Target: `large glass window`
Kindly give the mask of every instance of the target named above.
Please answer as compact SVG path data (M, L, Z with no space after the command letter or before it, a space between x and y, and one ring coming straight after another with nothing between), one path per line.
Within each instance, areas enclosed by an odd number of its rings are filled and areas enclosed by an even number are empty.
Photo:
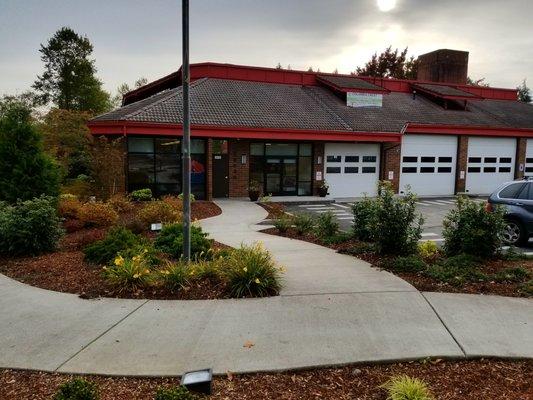
M167 194L178 194L182 192L182 181L181 138L174 138L128 137L128 190L131 191L144 188L150 188L157 197ZM196 198L201 199L205 198L205 141L201 139L191 139L191 189Z
M312 144L308 143L271 143L255 142L250 145L250 181L258 181L266 193L271 193L275 195L311 195L312 191Z

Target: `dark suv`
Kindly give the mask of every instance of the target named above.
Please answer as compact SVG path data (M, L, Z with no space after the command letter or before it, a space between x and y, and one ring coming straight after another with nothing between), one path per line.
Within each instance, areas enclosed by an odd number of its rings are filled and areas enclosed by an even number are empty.
M504 184L491 194L488 200L488 209L490 210L492 205L501 205L505 208L506 212L505 216L507 223L504 233L504 238L505 242L511 245L522 245L528 242L529 237L533 236L533 180L510 181Z

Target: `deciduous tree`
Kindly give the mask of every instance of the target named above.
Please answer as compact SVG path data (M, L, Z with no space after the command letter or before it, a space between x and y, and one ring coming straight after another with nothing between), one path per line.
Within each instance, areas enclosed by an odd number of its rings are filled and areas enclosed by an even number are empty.
M517 87L518 95L518 100L522 102L529 103L533 102L532 101L532 97L530 92L530 88L528 87L526 83L526 79L524 79L522 83L522 84Z
M357 67L355 72L351 74L358 75L390 78L407 79L416 79L418 68L418 60L413 56L407 57L408 48L407 47L402 51L400 53L399 49L392 50L392 46L390 46L378 56L377 52L373 54L370 60L366 63L364 67Z

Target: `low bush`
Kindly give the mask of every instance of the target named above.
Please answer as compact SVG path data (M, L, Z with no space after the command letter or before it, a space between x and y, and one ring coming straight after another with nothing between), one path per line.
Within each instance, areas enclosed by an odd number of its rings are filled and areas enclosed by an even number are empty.
M466 254L456 255L428 267L427 271L427 275L439 281L455 285L461 285L466 282L479 281L483 281L487 279L487 276L480 271L478 267L480 262L479 258Z
M412 378L405 375L401 375L397 376L393 376L389 381L380 386L388 391L388 395L387 400L432 400L434 399L426 383L417 378Z
M82 378L76 378L62 384L56 394L54 395L53 400L97 400L100 398L96 384Z
M121 256L116 257L112 265L103 268L103 275L104 279L114 286L118 288L119 291L126 291L130 290L134 291L148 286L153 283L155 278L148 261L143 253L140 253L135 256L125 258Z
M288 231L288 230L292 225L292 219L290 218L285 214L283 214L283 215L274 221L274 226L280 233L284 233Z
M58 242L64 232L60 220L57 213L57 203L55 198L42 196L31 200L19 201L13 205L0 202L0 254L13 255L35 255L55 250Z
M239 248L232 251L227 263L228 267L225 271L228 280L229 290L232 297L240 298L245 297L263 297L278 294L281 287L281 277L282 269L276 266L269 252L264 249L260 244L255 244L250 246L243 245Z
M327 245L332 245L344 243L354 238L352 233L344 232L337 232L335 235L323 238L321 242Z
M339 225L333 213L329 211L320 214L316 221L315 228L315 232L316 236L322 239L326 239L330 237L334 236L338 233L339 229Z
M196 200L194 194L191 193L189 198L191 203L195 201ZM181 193L177 196L180 201L183 201L184 195L185 194Z
M395 196L393 191L389 186L381 185L376 203L377 210L376 215L375 233L372 235L377 245L380 252L384 254L403 255L414 254L417 249L418 242L421 237L422 226L423 220L421 216L416 214L416 197L409 191L402 197Z
M222 266L231 255L231 250L229 251L224 251L223 253L217 252L217 254L212 256L211 259L199 259L194 261L191 266L190 276L191 276L195 279L209 279L215 281L219 281L223 279L223 268Z
M152 223L171 223L179 221L182 217L181 212L177 211L173 206L166 202L162 200L156 200L147 203L137 214L138 219L148 228Z
M123 194L119 193L112 196L111 196L107 202L117 213L123 213L131 211L133 209L133 205L128 198Z
M84 201L88 199L93 193L91 185L91 181L90 183L89 180L82 177L81 179L72 179L66 182L61 188L61 193L66 194L71 194Z
M295 215L292 222L296 230L299 235L305 235L310 233L314 230L315 226L315 220L310 214L300 213Z
M505 227L504 212L503 208L497 207L491 212L486 211L483 204L472 201L464 197L458 197L456 208L450 211L443 221L443 236L445 240L444 249L447 255L451 256L463 253L481 257L490 257L498 252L502 244L502 236Z
M101 202L87 202L82 205L78 213L78 219L87 227L106 227L111 226L117 223L119 217L116 211L109 204Z
M352 211L354 216L353 227L354 236L358 239L364 241L370 241L374 240L376 232L377 217L377 213L379 205L379 201L366 197L352 205Z
M61 195L59 200L58 209L59 216L66 219L77 219L81 208L82 204L76 196L71 195L67 196Z
M418 253L422 259L426 262L435 262L438 258L440 256L440 252L439 248L435 242L431 241L425 241L418 244Z
M491 278L498 282L505 282L518 283L526 281L531 277L531 273L523 267L513 267L511 268L507 268L493 275Z
M130 193L130 198L135 201L148 201L152 200L153 197L151 189L147 188L143 189L136 190Z
M392 270L396 272L416 273L426 270L427 266L423 259L416 255L409 255L411 256L398 257L386 263L387 267Z
M136 234L141 234L146 231L149 227L142 221L139 219L137 215L132 215L134 216L129 216L129 218L124 219L120 221L119 225L131 231Z
M118 253L132 248L136 248L143 244L143 240L140 236L136 235L126 228L121 227L117 227L110 230L104 239L95 242L91 244L84 249L85 259L90 262L97 264L108 264L113 261Z
M187 263L180 261L172 263L168 261L165 266L159 271L159 275L163 285L172 290L178 290L186 287L191 270Z
M533 279L530 279L530 280L524 283L519 286L519 291L521 292L527 296L533 296Z
M178 196L174 196L169 195L165 196L161 199L161 200L172 207L176 212L180 212L181 213L183 209L183 199Z
M63 227L66 231L67 233L71 233L79 231L83 229L85 224L81 221L76 219L67 219L67 220L63 222Z
M155 247L159 250L170 255L171 256L176 259L180 259L183 254L183 225L179 223L165 225L155 241ZM208 234L203 232L200 227L193 225L191 227L191 257L198 257L201 253L205 254L209 254L213 241L207 238Z
M159 388L156 393L155 400L197 400L200 398L188 391L188 389L183 386L177 386L179 387L163 388Z

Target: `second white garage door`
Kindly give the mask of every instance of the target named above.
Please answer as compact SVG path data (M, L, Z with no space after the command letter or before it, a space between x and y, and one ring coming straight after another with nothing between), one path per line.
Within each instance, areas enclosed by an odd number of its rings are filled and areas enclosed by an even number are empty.
M365 194L372 196L377 195L377 188L379 173L379 163L380 145L374 144L334 143L326 143L325 148L325 179L329 185L329 192L332 197L338 198L361 197Z
M514 179L514 174L516 150L516 139L512 138L492 138L470 137L468 143L468 158L466 182L466 191L471 194L486 195L491 193L495 190L503 183Z
M400 195L406 191L406 186L410 186L412 192L420 196L444 196L453 195L455 190L455 183L457 148L457 136L417 135L405 135L402 140L400 187Z

